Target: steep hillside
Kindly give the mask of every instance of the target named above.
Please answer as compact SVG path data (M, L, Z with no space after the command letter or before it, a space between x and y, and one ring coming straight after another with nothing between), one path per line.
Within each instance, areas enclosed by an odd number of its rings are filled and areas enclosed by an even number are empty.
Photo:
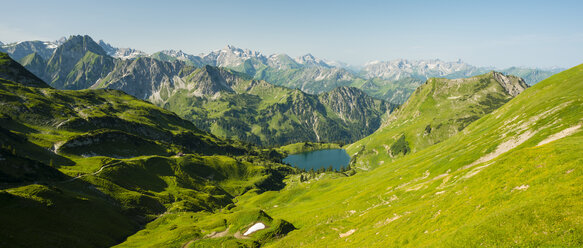
M36 53L32 53L20 59L19 63L23 66L29 71L35 75L40 78L46 78L45 71L47 64L46 60L44 60L41 56Z
M404 105L400 106L374 134L347 147L350 154L356 157L356 167L367 170L378 166L390 161L375 159L381 157L397 157L404 154L413 153L429 146L443 141L463 130L467 125L500 107L528 87L522 79L512 76L506 76L497 72L491 72L486 74L466 79L444 79L434 78L427 80L425 84L418 88Z
M0 78L3 78L9 80L20 82L22 85L43 88L47 88L50 87L39 78L27 70L22 66L18 63L10 58L8 54L4 53L0 53Z
M195 128L193 124L168 111L117 90L91 90L65 91L52 89L11 59L5 54L1 54L0 61L0 211L0 247L108 247L119 243L149 222L169 213L183 212L216 211L232 204L234 197L250 190L256 191L275 190L283 187L282 178L295 169L274 162L281 157L275 152L263 151L251 146L223 140ZM281 234L282 228L270 230ZM249 239L248 243L259 242L258 239ZM270 218L274 222L284 221Z
M249 193L238 198L237 206L233 210L260 208L271 216L285 218L298 228L282 239L269 243L266 247L475 247L577 247L583 245L583 208L581 204L583 197L583 172L580 167L583 160L580 154L583 149L583 114L583 64L553 76L529 88L502 106L469 125L463 131L440 143L382 165L372 171L359 173L352 177L331 179L321 178L291 184L283 190L259 195ZM388 153L379 153L377 160L392 161Z

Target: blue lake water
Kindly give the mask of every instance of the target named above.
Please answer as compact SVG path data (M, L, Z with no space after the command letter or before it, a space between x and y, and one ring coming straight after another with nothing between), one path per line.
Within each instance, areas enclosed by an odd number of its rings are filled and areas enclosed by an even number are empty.
M320 150L289 155L289 156L283 159L283 162L294 166L298 168L308 170L312 168L316 170L320 168L327 168L332 164L333 168L339 170L342 166L346 167L350 161L350 157L344 149L327 149L325 150Z

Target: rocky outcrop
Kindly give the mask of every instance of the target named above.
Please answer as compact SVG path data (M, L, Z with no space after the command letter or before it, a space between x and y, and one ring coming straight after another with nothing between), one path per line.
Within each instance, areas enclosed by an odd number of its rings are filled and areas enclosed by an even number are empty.
M156 94L161 92L164 87L174 87L177 76L184 65L183 63L177 61L173 62L166 62L157 60L150 58L140 58L133 60L117 60L113 69L106 77L100 79L91 86L91 88L105 88L121 90L129 94L142 99L147 99Z
M167 155L165 149L154 142L142 138L125 132L114 130L98 130L86 134L73 137L63 143L55 144L52 150L56 153L66 153L79 155L87 157L98 156L106 156L119 158L140 156L147 155Z
M504 88L506 92L514 97L516 96L529 87L523 79L515 76L509 75L508 76L503 74L503 73L498 72L494 71L492 73L495 80Z

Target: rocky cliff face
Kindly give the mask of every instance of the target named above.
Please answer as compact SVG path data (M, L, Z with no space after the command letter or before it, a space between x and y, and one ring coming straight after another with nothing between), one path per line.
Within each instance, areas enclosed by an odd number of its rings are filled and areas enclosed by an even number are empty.
M328 68L333 67L329 65L324 61L315 57L311 54L306 54L304 55L299 57L295 59L296 62L302 65L309 67L315 67L313 66Z
M246 49L242 49L229 45L224 48L220 50L211 52L208 54L202 56L202 60L207 64L221 67L236 67L242 65L246 60L251 59L255 59L264 63L267 61L266 57L259 52Z
M149 58L140 58L133 60L117 60L112 71L108 73L106 77L100 79L90 87L95 88L104 88L117 89L142 99L148 99L152 97L158 98L160 93L169 87L173 87L178 75L184 64L178 61L172 62L165 62Z
M374 129L378 128L380 118L375 118L372 121L370 117L374 110L375 111L374 115L379 116L383 115L386 111L391 111L397 106L386 102L375 99L367 95L362 91L353 87L338 87L332 91L319 95L319 98L322 103L330 107L333 111L339 115L342 120L347 121L357 121L365 124L366 127L370 126Z

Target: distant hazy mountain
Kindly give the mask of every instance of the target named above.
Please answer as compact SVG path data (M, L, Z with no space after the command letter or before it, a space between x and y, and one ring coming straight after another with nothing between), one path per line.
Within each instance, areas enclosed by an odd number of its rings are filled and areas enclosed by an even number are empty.
M42 58L47 59L51 56L55 49L61 44L63 40L57 41L26 41L14 43L4 44L0 44L2 50L9 54L15 60L19 60L28 55L32 53L36 53L42 57Z
M511 67L500 71L506 74L513 75L523 78L529 85L533 85L551 76L564 70L564 69L560 68L540 69L535 68L517 67Z
M390 80L398 80L406 78L410 78L427 79L433 77L458 78L468 77L491 70L493 68L479 68L465 63L460 60L453 62L447 62L436 59L434 60L413 60L397 59L399 60L385 61L375 61L367 63L362 70L361 73L364 77L369 78L379 77L380 78Z
M205 64L199 56L196 56L185 53L180 50L176 51L177 50L164 50L150 55L150 57L158 60L171 62L176 60L184 62L185 64L200 67L204 65L206 65Z
M264 80L277 85L299 89L305 92L316 94L329 91L337 87L346 86L358 87L373 96L396 103L403 103L417 87L429 78L440 77L452 79L469 77L482 74L495 69L490 67L478 67L470 65L461 61L449 62L437 59L429 60L410 60L400 59L389 61L377 61L369 62L359 70L340 62L327 62L310 54L304 55L294 59L285 54L275 54L266 56L259 52L235 47L229 45L222 49L198 56L190 55L180 52L174 52L162 51L151 56L166 61L180 60L196 66L204 64L230 68L236 71L243 72L259 80ZM560 69L545 70L533 68L512 68L498 70L504 73L523 77L530 86L562 70Z
M111 56L115 58L126 59L132 59L134 58L148 56L146 53L135 49L129 48L118 48L114 47L107 43L106 43L102 40L101 39L98 43L106 52L109 56Z
M448 62L437 59L431 60L412 60L399 59L390 61L375 61L367 63L362 70L360 74L367 78L374 78L376 77L388 80L400 80L406 78L412 78L424 80L433 77L447 78L452 79L469 77L481 74L496 69L492 67L478 67L470 65L459 60L454 62ZM500 72L521 77L530 85L532 85L549 77L554 74L564 70L559 68L547 69L543 69L519 67L511 67L504 69L498 69Z

